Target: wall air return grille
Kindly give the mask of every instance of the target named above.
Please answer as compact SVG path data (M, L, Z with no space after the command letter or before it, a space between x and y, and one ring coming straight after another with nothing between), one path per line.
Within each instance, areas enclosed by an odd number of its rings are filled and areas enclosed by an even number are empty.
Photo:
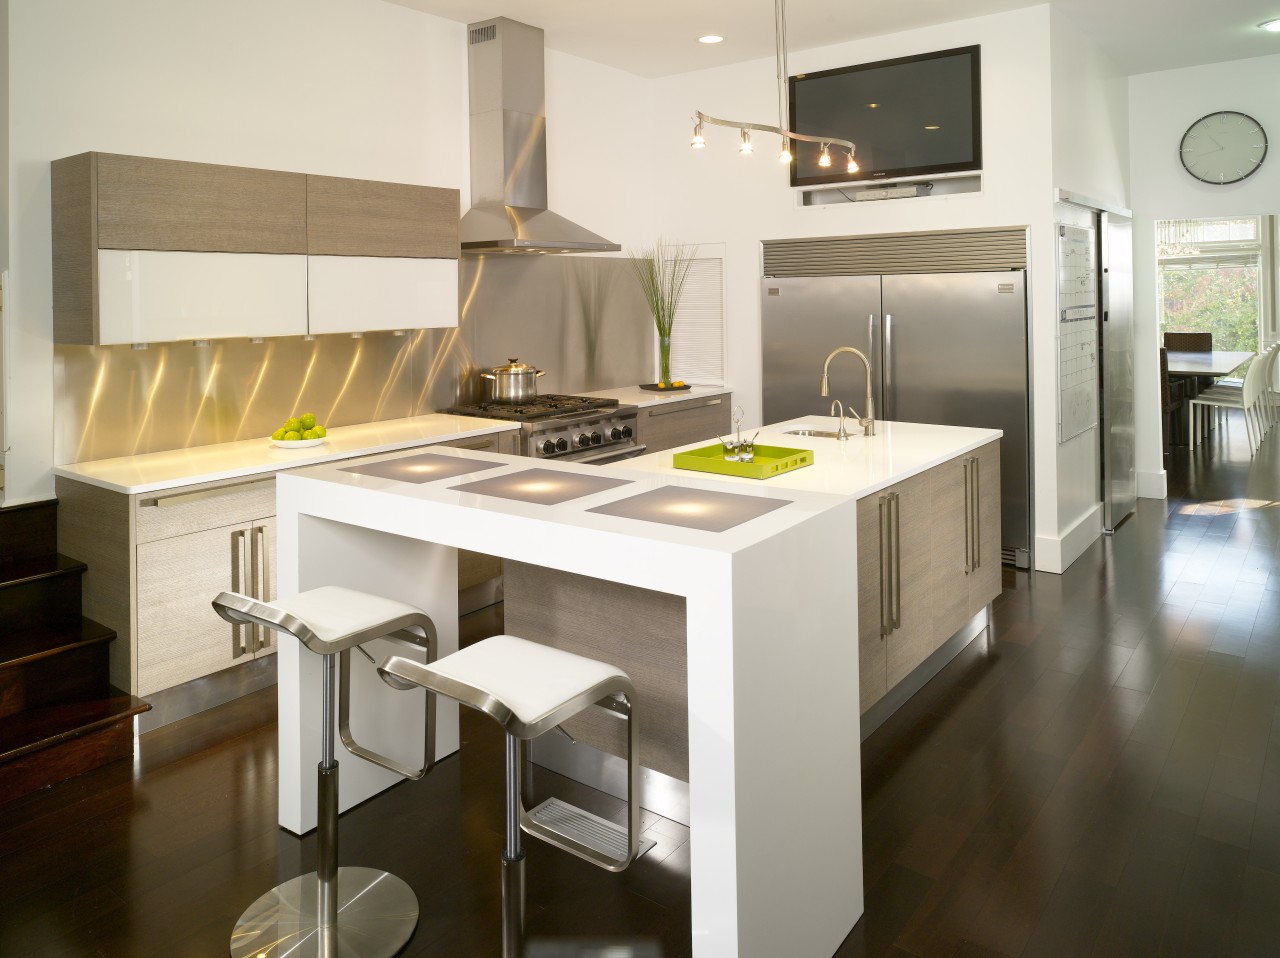
M497 24L489 24L482 27L471 29L469 35L469 44L474 45L485 42L495 40L497 35Z
M985 230L770 240L763 243L764 277L992 271L1025 269L1027 264L1027 232L1025 226Z

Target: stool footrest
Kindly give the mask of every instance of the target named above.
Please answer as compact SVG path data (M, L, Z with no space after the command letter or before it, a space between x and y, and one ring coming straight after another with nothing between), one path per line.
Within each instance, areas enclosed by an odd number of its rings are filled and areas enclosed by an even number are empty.
M528 817L539 829L531 832L547 839L546 831L563 837L592 849L604 856L623 862L628 860L627 832L626 828L556 798L549 798L528 813ZM654 840L640 836L637 858L644 854L656 844Z

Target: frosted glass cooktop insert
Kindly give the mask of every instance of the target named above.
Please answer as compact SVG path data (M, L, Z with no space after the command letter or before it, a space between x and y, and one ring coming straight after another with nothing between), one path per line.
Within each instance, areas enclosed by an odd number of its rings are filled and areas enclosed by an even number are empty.
M452 478L501 466L506 463L494 461L469 459L433 453L419 455L342 468L342 471L414 483L422 483Z
M590 495L623 485L630 484L631 480L613 479L595 475L561 472L547 469L535 468L492 478L479 480L451 487L455 490L544 505L553 505Z
M721 492L677 486L666 486L622 499L587 510L592 512L713 532L721 532L790 504L790 500Z

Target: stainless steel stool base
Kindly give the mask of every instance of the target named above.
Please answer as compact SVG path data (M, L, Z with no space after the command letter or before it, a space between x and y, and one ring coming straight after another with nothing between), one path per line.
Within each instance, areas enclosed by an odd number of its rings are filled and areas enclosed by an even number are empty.
M419 913L417 897L404 881L386 872L366 867L342 867L338 869L338 923L322 933L316 921L318 882L316 872L305 874L273 888L254 902L237 921L230 943L230 958L367 958L391 958L405 947L415 930Z

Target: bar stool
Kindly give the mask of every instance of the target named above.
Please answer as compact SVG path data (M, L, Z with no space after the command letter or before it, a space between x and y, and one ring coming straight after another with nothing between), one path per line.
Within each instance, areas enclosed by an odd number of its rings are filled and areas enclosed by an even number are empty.
M326 958L390 958L402 949L417 927L418 911L417 897L404 881L386 872L364 867L338 867L339 767L334 755L335 657L338 661L338 723L343 744L352 753L413 780L421 778L434 764L434 695L427 693L424 760L419 770L357 745L349 730L350 652L354 648L373 661L361 645L376 638L389 639L425 649L430 662L436 657L437 631L430 617L412 605L332 585L266 603L231 591L220 593L211 603L220 616L235 625L257 625L292 635L306 648L322 656L322 759L318 766L317 799L317 870L280 884L256 900L237 921L230 943L231 958L269 958L315 956Z
M389 656L377 667L384 680L397 689L421 687L490 714L506 731L505 846L502 863L503 958L520 958L524 934L524 851L521 830L609 871L620 872L654 843L639 840L639 732L633 684L624 672L604 663L510 635L496 635L427 665L398 656ZM528 813L521 798L521 743L549 731L593 704L628 719L627 790L627 824L625 829L557 799L550 799Z

